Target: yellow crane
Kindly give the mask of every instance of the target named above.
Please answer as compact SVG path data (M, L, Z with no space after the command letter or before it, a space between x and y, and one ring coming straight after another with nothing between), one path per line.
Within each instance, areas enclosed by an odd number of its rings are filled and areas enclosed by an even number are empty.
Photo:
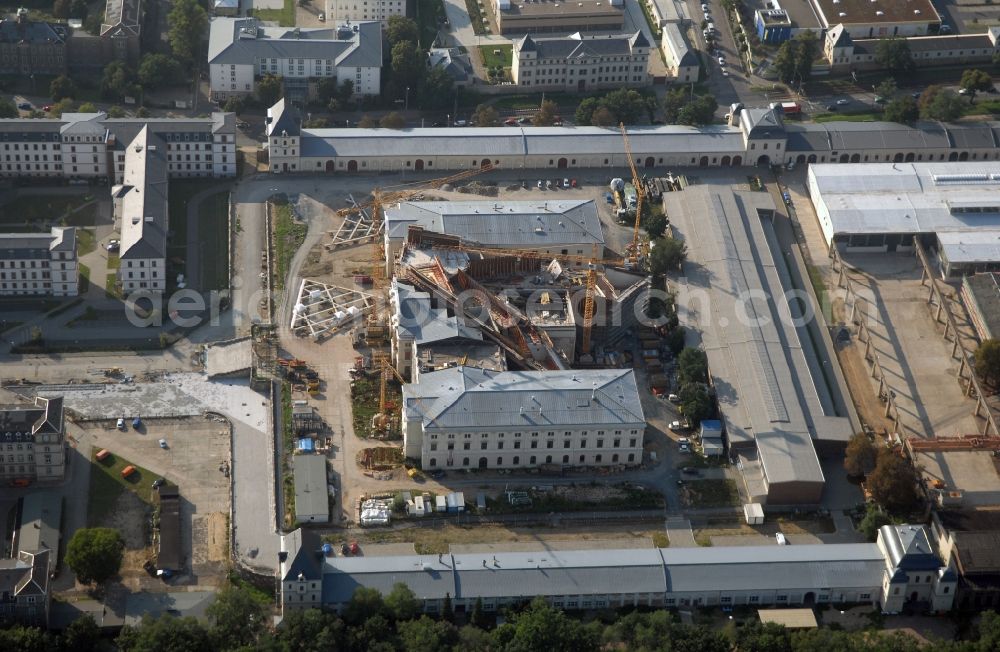
M391 407L387 399L387 386L391 377L395 377L401 385L407 383L394 367L388 355L383 352L373 353L372 362L374 368L379 368L380 379L379 410L377 414L373 416L372 423L373 429L379 432L383 432L387 430L389 422L389 414Z
M628 252L629 258L633 264L638 265L639 252L639 231L644 200L644 190L635 165L635 161L632 153L626 128L623 123L620 123L620 128L623 138L624 146L632 176L632 182L636 192L636 212L633 233L632 243Z

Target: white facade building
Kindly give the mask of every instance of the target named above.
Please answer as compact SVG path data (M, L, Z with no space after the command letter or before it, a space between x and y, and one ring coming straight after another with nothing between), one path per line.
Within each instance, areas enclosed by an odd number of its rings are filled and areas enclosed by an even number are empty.
M78 275L75 227L52 227L50 234L20 233L0 235L0 296L25 295L76 296L78 292Z
M379 21L386 27L390 16L406 16L406 0L326 0L326 20L335 24L348 22Z
M63 399L35 397L33 405L0 406L0 480L7 484L10 480L55 481L62 479L65 474L65 453Z
M590 370L531 372L516 371L498 372L462 366L421 375L419 382L403 386L403 416L404 456L420 460L423 469L537 468L543 465L586 466L638 465L642 462L645 421L633 370Z
M648 71L648 61L651 45L641 31L634 34L584 36L578 32L566 37L534 37L527 35L514 41L511 74L514 84L540 90L563 90L573 92L585 92L597 89L647 86L653 81Z
M125 169L122 183L111 189L115 207L115 217L121 229L120 267L118 271L118 280L125 295L141 289L159 294L166 290L166 255L168 224L167 154L164 141L149 133L149 128L143 128L125 151Z
M231 97L245 96L254 92L255 81L268 74L282 76L284 83L285 98L301 102L308 98L310 79L335 78L339 82L352 81L356 96L379 95L381 88L382 43L381 23L377 22L362 22L331 28L306 29L266 26L253 18L234 18L218 17L211 21L208 55L211 95L214 100L221 101Z
M700 72L700 62L697 52L691 48L684 34L678 24L670 23L663 26L662 33L661 48L666 66L674 80L679 83L689 83L698 81Z

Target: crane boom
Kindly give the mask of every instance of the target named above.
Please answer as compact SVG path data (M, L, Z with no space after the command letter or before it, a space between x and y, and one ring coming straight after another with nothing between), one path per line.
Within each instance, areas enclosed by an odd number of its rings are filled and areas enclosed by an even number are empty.
M630 258L637 263L639 255L639 231L642 213L642 208L644 200L644 192L641 181L636 168L626 128L623 123L620 123L620 128L623 138L624 146L632 176L632 182L636 192L636 213L633 231L633 236L630 253Z

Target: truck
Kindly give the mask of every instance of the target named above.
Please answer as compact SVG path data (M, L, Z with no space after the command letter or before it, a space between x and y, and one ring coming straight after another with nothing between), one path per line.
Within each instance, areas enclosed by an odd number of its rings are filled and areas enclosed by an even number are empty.
M801 105L796 102L775 102L770 104L770 108L773 110L777 110L781 112L785 115L800 115L802 110Z

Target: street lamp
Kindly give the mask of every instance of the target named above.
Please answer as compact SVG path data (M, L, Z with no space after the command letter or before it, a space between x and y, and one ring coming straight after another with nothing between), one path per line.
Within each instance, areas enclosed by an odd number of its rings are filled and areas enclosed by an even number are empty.
M408 96L410 88L407 85L406 89L404 107L404 111L408 111Z

